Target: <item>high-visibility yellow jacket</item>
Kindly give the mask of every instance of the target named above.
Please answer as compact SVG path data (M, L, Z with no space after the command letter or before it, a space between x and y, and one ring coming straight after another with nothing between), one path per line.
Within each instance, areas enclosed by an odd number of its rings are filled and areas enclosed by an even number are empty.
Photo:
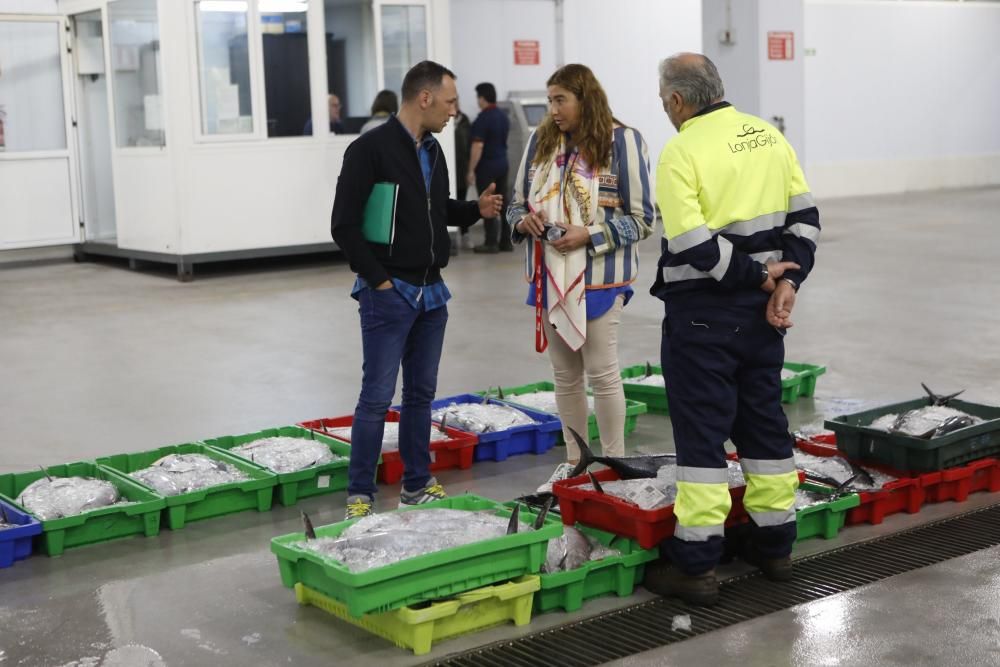
M768 296L761 288L764 263L782 260L797 262L802 268L784 273L797 287L805 280L811 270L820 233L819 214L793 149L776 128L757 117L740 112L724 101L709 107L684 123L663 149L657 169L656 196L664 226L662 252L652 293L665 301L670 309L765 304Z

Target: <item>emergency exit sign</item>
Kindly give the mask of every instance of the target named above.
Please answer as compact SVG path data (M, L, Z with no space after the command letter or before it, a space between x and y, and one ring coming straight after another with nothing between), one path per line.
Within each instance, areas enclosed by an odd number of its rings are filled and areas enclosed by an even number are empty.
M773 31L768 33L768 60L794 60L794 33L789 31L785 32L777 32Z
M540 65L540 44L538 40L514 40L513 44L514 52L514 65Z

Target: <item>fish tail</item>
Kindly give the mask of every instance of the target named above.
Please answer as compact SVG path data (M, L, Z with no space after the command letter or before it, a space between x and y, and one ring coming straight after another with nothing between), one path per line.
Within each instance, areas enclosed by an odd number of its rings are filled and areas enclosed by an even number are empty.
M575 477L581 475L594 461L594 456L586 441L576 431L571 428L567 427L580 451L580 459L578 464L570 474L570 477Z

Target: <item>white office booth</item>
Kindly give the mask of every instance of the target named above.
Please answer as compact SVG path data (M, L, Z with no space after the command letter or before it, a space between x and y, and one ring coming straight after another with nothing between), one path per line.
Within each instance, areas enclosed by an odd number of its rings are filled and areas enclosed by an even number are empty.
M76 244L78 255L103 254L176 264L180 279L190 279L193 264L203 261L334 249L330 235L330 212L344 152L369 116L371 103L379 89L398 91L407 68L426 58L449 64L448 0L59 0L57 15L0 14L0 249ZM454 154L451 126L439 136L450 163ZM340 121L331 123L331 93L340 104Z

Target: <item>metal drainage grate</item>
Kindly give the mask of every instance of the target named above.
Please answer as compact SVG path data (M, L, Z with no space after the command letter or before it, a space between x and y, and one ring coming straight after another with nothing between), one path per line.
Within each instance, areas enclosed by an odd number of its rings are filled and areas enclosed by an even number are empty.
M1000 544L1000 503L927 525L795 561L795 580L787 583L770 582L757 572L727 580L721 584L722 593L719 604L711 608L692 607L671 598L660 598L512 640L506 640L431 662L426 665L484 667L550 667L557 655L560 667L580 667L600 664L671 644L708 632L875 582L896 575ZM672 618L679 614L689 614L692 621L692 631L671 630Z

